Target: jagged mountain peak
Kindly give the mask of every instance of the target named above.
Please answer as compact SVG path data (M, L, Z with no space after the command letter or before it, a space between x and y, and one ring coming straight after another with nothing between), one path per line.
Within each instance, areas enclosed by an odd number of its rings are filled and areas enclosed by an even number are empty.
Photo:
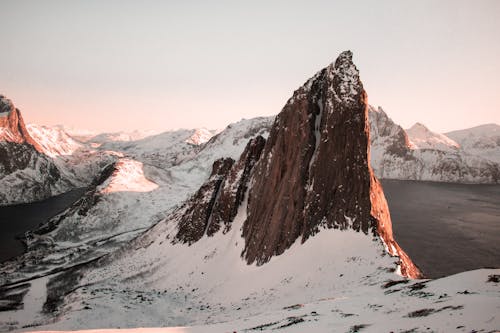
M434 149L444 151L454 151L460 148L459 144L445 135L431 131L430 129L423 124L419 122L417 122L410 128L406 130L406 132L412 144L412 148L429 149Z
M9 113L15 109L13 102L9 99L5 97L6 96L0 94L0 115L2 115L4 113Z
M28 144L34 147L39 152L43 153L43 149L31 136L26 127L20 111L15 106L11 100L0 94L0 141L21 144Z

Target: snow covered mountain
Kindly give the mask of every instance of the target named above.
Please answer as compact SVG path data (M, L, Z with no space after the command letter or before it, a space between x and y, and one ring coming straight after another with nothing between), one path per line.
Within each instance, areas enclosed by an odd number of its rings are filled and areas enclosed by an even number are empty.
M487 124L467 129L449 132L446 135L460 144L461 148L466 152L473 155L478 155L493 162L500 163L500 125L494 124Z
M390 217L382 190L370 167L370 147L366 96L350 52L343 52L336 61L318 73L296 91L276 118L258 118L233 124L201 146L187 142L189 133L176 132L160 137L146 139L119 148L122 157L102 174L83 198L31 236L28 253L18 260L3 265L0 270L4 294L10 307L19 307L19 298L30 306L2 313L2 329L33 325L48 324L50 329L71 328L207 325L184 329L190 331L264 330L280 328L317 331L339 329L356 331L368 326L378 330L411 330L418 326L444 332L450 327L493 330L498 322L493 320L498 302L498 270L483 270L435 281L411 281L400 276L419 277L419 272L393 238ZM372 156L385 152L404 159L412 151L405 132L384 115L371 112ZM181 158L151 158L159 139L172 142Z
M44 154L44 149L30 134L25 125L20 112L10 100L0 95L0 205L10 204L40 200L66 191L75 186L72 180L64 177L64 173L52 159Z
M434 133L421 124L417 124L406 132L398 125L393 122L381 108L370 107L371 157L371 163L375 173L379 178L394 179L419 180L467 183L500 183L500 164L484 157L487 152L479 150L474 152L461 148L458 143L440 134Z
M445 135L433 132L424 125L420 123L417 123L408 129L406 131L413 149L433 149L438 150L455 152L460 149L460 145L449 138Z

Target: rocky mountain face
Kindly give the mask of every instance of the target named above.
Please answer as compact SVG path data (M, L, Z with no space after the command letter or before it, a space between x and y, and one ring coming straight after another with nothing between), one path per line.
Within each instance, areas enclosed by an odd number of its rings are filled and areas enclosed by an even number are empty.
M181 242L191 244L199 240L205 235L212 236L222 228L224 233L228 232L246 193L251 172L261 153L266 140L260 135L250 140L237 163L231 158L222 158L215 161L213 165L210 177L202 186L183 206L167 219L178 220L179 229L175 238Z
M371 136L371 164L375 173L379 178L392 179L417 180L464 183L500 183L500 165L494 161L485 157L486 151L472 151L465 149L458 143L442 134L434 133L421 124L417 124L406 132L402 127L394 123L382 109L370 107L369 113Z
M400 257L402 273L411 277L420 277L420 272L393 239L389 212L382 190L369 165L369 134L367 98L350 52L343 52L335 62L321 71L295 92L275 120L266 143L260 139L251 140L233 172L234 177L228 177L234 161L228 159L216 161L210 178L191 200L181 214L173 218L180 227L175 238L191 245L206 234L213 234L221 223L229 227L235 214L221 214L213 208L226 207L235 213L241 200L237 203L236 195L229 195L219 189L242 188L241 181L248 181L249 177L235 177L239 173L243 175L242 166L256 164L249 192L247 212L248 216L243 226L243 236L245 240L244 256L248 263L265 264L273 256L283 254L298 238L302 243L324 228L345 230L350 229L381 236L392 254ZM248 151L257 147L258 152L249 155ZM263 147L262 157L258 158Z
M32 138L25 125L21 113L12 102L3 96L0 96L0 205L37 201L63 192L73 187L73 182L63 176L63 171L45 154L43 148Z
M20 112L14 105L11 100L7 99L2 95L0 95L0 141L22 144L29 144L39 152L43 152L43 150L40 146L31 136L26 127Z

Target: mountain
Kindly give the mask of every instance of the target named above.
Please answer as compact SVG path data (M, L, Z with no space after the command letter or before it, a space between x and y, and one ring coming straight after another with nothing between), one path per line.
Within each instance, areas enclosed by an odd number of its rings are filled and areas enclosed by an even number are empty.
M90 142L94 143L101 144L109 142L123 142L134 141L142 139L152 135L157 134L155 131L141 131L135 130L137 131L127 132L124 131L120 132L102 133L89 137L87 137L83 140L86 142Z
M416 123L410 128L406 130L406 132L412 145L412 149L433 149L438 150L455 152L460 149L460 145L445 135L433 132L424 125L420 123Z
M113 152L114 159L101 169L94 169L94 180L83 197L67 210L56 216L41 227L26 235L27 253L16 259L0 265L0 285L15 280L30 279L38 275L53 271L59 271L100 257L120 247L162 219L200 187L210 174L210 168L214 161L224 156L237 159L250 138L259 135L266 135L274 117L245 120L232 124L204 144L198 146L189 143L196 130L188 131L183 130L168 132L143 140L128 143L128 149ZM171 153L171 159L164 164L158 162L158 156ZM104 149L96 152L102 154L111 152ZM77 151L77 157L83 162L86 157L79 156ZM151 148L151 157L146 153ZM155 160L159 163L148 163Z
M461 148L468 153L474 155L478 155L493 162L500 163L500 125L494 124L486 124L467 129L449 132L446 135L460 144Z
M183 325L188 317L173 314L181 309L202 303L202 310L193 309L195 316L189 322L207 321L214 315L220 320L225 313L240 310L245 315L324 297L326 291L333 292L355 285L367 285L366 279L373 281L394 276L394 271L409 277L420 277L420 271L393 239L390 216L382 190L369 165L369 140L366 96L350 52L340 54L337 61L321 71L297 90L274 121L267 139L258 131L244 130L253 134L240 156L223 156L212 160L211 174L191 197L172 211L167 217L120 250L100 260L96 266L69 278L60 276L48 281L46 311L63 311L66 321L89 322L124 320L118 313L130 300L127 290L140 290L147 286L155 294L153 301L162 303L161 308L173 311L170 317L164 313L152 322L169 318ZM67 309L81 307L76 304L61 309L61 294L66 290L77 290L68 299L92 303L92 311L66 313ZM94 295L104 285L115 286L111 298L91 300L74 284L91 288ZM194 159L199 165L204 151L233 131L230 142L234 143L234 131L238 126L233 125L209 141ZM112 179L96 187L101 192L98 202L102 202L114 192L101 193L112 183ZM151 209L135 195L136 212L143 214ZM160 189L148 183L146 192L151 196ZM158 297L164 289L173 290L172 294ZM89 236L89 230L81 230L75 234ZM63 221L55 230L63 230L67 222ZM122 170L116 168L111 177L115 177ZM96 210L94 205L84 215ZM301 286L309 286L305 294ZM79 228L85 225L80 218ZM179 166L186 167L188 160Z
M34 124L27 124L27 131L40 148L40 151L53 158L63 155L72 155L78 150L83 148L83 144L74 139L62 129L57 127L42 126Z
M25 125L20 112L9 99L0 95L0 205L11 204L41 200L66 191L75 186L72 180L64 177L64 172L44 153L44 149L31 135Z
M408 133L402 128L391 120L382 108L370 107L371 157L371 164L377 177L388 179L423 180L430 181L466 183L500 183L500 164L484 157L484 152L474 154L464 149L451 139L428 130L424 125L418 124L410 129Z
M0 302L4 308L17 310L0 313L0 331L47 324L46 329L75 329L79 328L202 325L181 330L201 332L268 329L356 331L368 326L376 331L400 331L423 327L438 331L462 325L468 329L494 329L495 321L491 321L499 302L489 296L497 291L498 270L481 270L433 281L407 279L421 277L418 269L394 240L389 213L382 189L370 166L370 157L376 174L394 158L394 168L402 166L408 169L405 177L434 175L439 181L455 175L451 171L429 172L442 165L426 158L436 153L442 160L454 155L433 148L417 149L402 128L392 122L383 111L370 108L350 52L345 52L333 63L319 72L295 92L277 117L249 119L235 123L203 143L211 134L194 130L178 130L126 142L103 141L98 148L85 144L70 155L59 154L55 160L77 169L79 161L101 154L113 157L105 167L93 170L94 178L83 197L66 210L26 236L27 254L0 265ZM476 172L484 172L484 167L478 164Z

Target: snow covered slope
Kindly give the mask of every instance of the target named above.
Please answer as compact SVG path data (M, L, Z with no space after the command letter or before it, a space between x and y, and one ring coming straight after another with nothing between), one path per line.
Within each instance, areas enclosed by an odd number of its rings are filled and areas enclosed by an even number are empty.
M44 126L33 124L28 124L27 129L31 136L42 148L44 153L52 158L63 155L70 155L83 148L83 144L75 140L64 131L57 127Z
M466 152L473 155L477 155L497 163L500 163L500 125L494 124L487 124L467 129L449 132L446 135L459 143L462 149Z
M484 269L462 273L432 281L410 281L402 279L395 279L379 285L362 285L357 288L341 291L325 292L320 298L312 302L290 303L282 308L226 322L184 327L168 327L168 321L155 328L143 328L123 329L130 326L126 321L121 325L122 329L103 329L107 320L99 316L100 325L82 326L86 329L101 328L87 333L200 333L278 331L289 332L424 332L497 332L500 324L498 317L498 299L500 295L500 270L488 270ZM140 316L162 311L153 294L136 293L132 290L128 290L131 299L129 305L123 305L123 311L130 313L133 308L146 304L148 310ZM53 326L37 327L37 331L47 329L67 330L75 328L62 322ZM203 305L195 304L184 316L189 316L189 312L199 312ZM94 295L107 297L114 296L109 292L102 291ZM84 314L93 303L78 306ZM146 320L139 327L154 327L153 323ZM165 309L170 309L170 303ZM244 307L238 311L245 311Z
M392 179L424 180L431 181L469 183L500 183L500 164L484 157L486 151L474 153L461 148L452 140L447 138L443 135L433 133L422 125L417 125L409 130L410 137L401 127L393 122L381 108L370 107L371 157L372 166L376 175L381 178Z
M420 123L417 123L410 128L406 130L406 132L412 145L412 149L431 149L456 152L461 146L445 135L433 132L424 125Z
M183 145L183 140L189 139L193 133L175 132L147 140L134 143L137 159L115 152L115 160L107 161L109 167L99 171L94 185L90 186L86 194L70 208L54 218L38 230L28 235L28 252L21 257L0 266L0 285L9 280L20 280L54 271L100 257L120 246L162 219L177 205L192 194L207 179L212 163L217 159L224 156L237 158L250 138L267 132L273 118L257 118L232 124L204 145L196 146L189 144ZM173 167L172 162L157 166L148 163L156 160L156 153L161 153L164 148L157 144L150 158L145 152L155 140L164 138L177 139L181 141L168 141L173 146L178 145L187 149L191 148L193 152L182 149L177 152L184 157L182 163ZM172 151L173 161L178 160ZM111 156L104 150L105 156Z
M100 144L110 142L120 142L135 141L157 134L157 131L141 131L135 130L137 131L127 132L121 131L123 132L101 133L86 139L85 141L88 142L96 143Z

